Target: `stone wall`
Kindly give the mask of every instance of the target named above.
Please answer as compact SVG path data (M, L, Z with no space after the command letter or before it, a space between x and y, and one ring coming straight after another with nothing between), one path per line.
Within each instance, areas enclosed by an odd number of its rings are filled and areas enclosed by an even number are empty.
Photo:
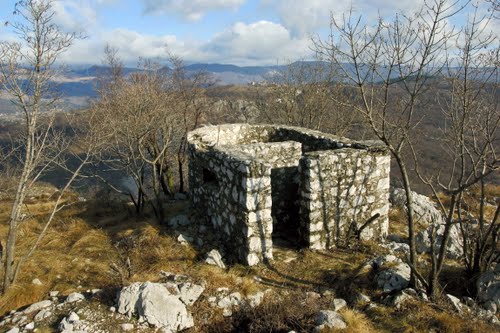
M273 236L279 231L291 231L300 238L293 240L318 250L334 247L337 240L347 233L349 226L361 226L372 217L376 217L373 224L364 230L361 236L366 239L386 236L388 227L389 156L381 144L375 141L363 141L359 142L314 131L293 127L262 125L232 124L200 128L188 134L190 165L189 178L193 208L210 224L222 240L227 239L222 245L227 259L253 265L265 259L272 259Z
M359 228L373 217L375 221L364 229L360 236L363 240L378 237L383 238L387 235L388 225L388 209L390 157L382 151L369 152L371 151L348 148L342 148L336 150L306 153L300 161L301 219L305 232L305 236L310 247L316 249L323 249L330 248L346 237L349 228L353 228L353 232Z

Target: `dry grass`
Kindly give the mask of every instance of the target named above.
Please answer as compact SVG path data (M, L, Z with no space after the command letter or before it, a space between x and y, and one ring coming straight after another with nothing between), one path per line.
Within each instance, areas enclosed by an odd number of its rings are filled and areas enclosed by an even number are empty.
M218 333L227 332L246 332L250 333L271 332L288 332L293 330L297 332L311 332L315 326L315 314L322 308L327 306L326 300L305 300L303 294L299 292L291 292L272 299L268 298L260 305L254 308L243 308L233 313L232 317L212 321L200 329L200 332Z
M358 311L351 309L345 308L339 311L347 325L347 329L331 329L327 328L322 330L322 333L332 333L336 332L355 333L375 333L380 331L376 329L368 317L364 314Z
M441 307L428 303L424 303L414 300L406 303L402 308L398 310L391 308L380 306L368 312L367 316L376 330L384 332L413 332L417 333L440 332L454 333L465 332L475 333L496 332L495 328L484 323L474 318L462 317L455 313L448 311L444 311Z
M407 220L406 213L400 208L391 208L389 211L389 234L394 234L402 237L406 237L407 233Z
M121 284L135 281L158 280L160 271L185 272L193 265L197 254L192 248L179 245L173 237L165 234L164 230L151 219L136 219L110 208L94 210L92 203L79 203L62 210L46 235L39 248L23 266L16 284L7 294L0 298L0 315L6 312L43 299L50 290L59 290L63 295L73 291L97 288L114 288ZM25 209L29 216L19 227L16 258L25 254L40 232L53 203L45 195L39 200L35 197L31 198ZM0 236L5 239L8 230L7 223L11 202L5 201L0 203ZM130 274L125 277L119 277L117 272L111 269L112 265L120 266L128 257L131 263ZM43 282L43 286L35 286L31 282L36 277ZM177 212L181 209L177 207L172 212Z
M498 198L500 198L500 185L492 184L486 184L485 187L484 192L486 204L484 211L486 220L490 220L493 219L496 207L493 203L497 202ZM464 192L463 200L465 205L464 208L471 212L476 216L479 216L480 204L480 199L481 193L479 185L475 185L470 188ZM439 193L438 195L440 199L446 207L449 207L450 201L450 197L443 193Z

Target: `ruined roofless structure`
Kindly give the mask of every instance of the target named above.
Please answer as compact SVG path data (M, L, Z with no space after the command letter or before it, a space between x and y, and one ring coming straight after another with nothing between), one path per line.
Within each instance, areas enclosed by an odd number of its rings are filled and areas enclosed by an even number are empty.
M368 221L372 221L359 235L361 239L380 239L387 235L388 229L390 156L380 141L355 141L302 128L282 126L238 124L201 127L188 134L189 152L189 183L193 208L198 216L211 225L220 238L228 260L253 265L273 257L273 242L285 237L296 245L313 249L330 249L350 231L356 231Z

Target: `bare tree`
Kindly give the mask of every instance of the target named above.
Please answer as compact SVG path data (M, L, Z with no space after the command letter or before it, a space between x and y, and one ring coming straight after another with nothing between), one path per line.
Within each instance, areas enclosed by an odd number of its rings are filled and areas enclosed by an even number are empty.
M346 105L346 97L339 81L335 81L337 74L331 63L319 61L298 61L287 64L283 70L274 72L267 77L267 84L259 87L259 93L258 104L261 114L262 121L304 127L332 133L343 136L351 127L359 114L351 111Z
M178 115L180 121L180 125L175 136L177 151L177 167L179 186L179 192L185 192L185 172L187 153L187 136L188 132L195 129L200 126L204 116L207 114L213 103L207 96L205 91L215 83L211 76L207 72L202 70L194 73L188 73L182 59L176 55L169 54L169 62L172 66L170 76L170 87L169 91L174 113Z
M364 23L362 17L354 17L352 12L341 20L335 19L332 13L330 37L326 40L313 39L316 51L332 63L342 75L341 80L346 83L346 89L355 89L356 93L354 101L349 105L362 114L375 136L385 144L392 154L400 172L406 196L406 206L408 226L408 235L410 250L409 261L412 271L412 284L416 285L416 280L426 281L418 271L415 238L415 222L412 201L412 184L410 180L411 166L404 154L416 138L414 134L421 121L421 117L417 113L417 109L422 108L424 101L420 98L430 87L429 82L443 71L444 63L443 54L447 50L449 40L456 34L448 24L448 19L463 8L458 1L438 0L425 1L422 9L413 15L397 14L392 21L387 22L380 18L374 26L369 26Z
M173 151L172 146L175 130L182 125L172 110L172 99L169 93L170 82L167 70L156 63L144 59L140 65L140 70L127 76L124 75L121 62L116 55L116 50L106 48L106 63L109 67L109 75L101 82L100 93L100 99L92 106L98 115L95 119L96 123L105 124L102 129L109 134L111 139L107 145L107 155L103 162L112 169L124 171L133 180L137 193L132 193L131 189L127 192L135 205L137 213L142 213L145 203L149 203L159 220L163 221L163 197L173 195L172 172ZM116 185L112 187L123 193Z
M58 56L68 48L78 36L76 34L63 32L54 22L53 0L23 0L16 3L14 12L21 20L9 23L19 41L0 41L0 71L2 88L12 97L12 102L22 117L22 133L19 158L21 170L9 220L9 227L5 251L3 291L7 291L18 275L23 262L35 251L57 213L64 207L63 195L92 155L89 149L85 150L80 164L72 173L71 177L61 191L38 237L27 253L16 262L16 244L18 227L21 222L22 208L28 191L45 172L59 162L69 144L65 137L54 128L55 110L58 94L52 83L56 73L53 69Z
M490 5L490 9L494 16L494 17L498 18L498 15L500 11L500 0L486 0L486 2Z
M445 217L444 227L441 244L436 244L433 239L430 244L435 247L431 251L431 267L428 278L429 289L435 293L440 292L439 277L446 255L446 247L452 228L457 228L462 236L464 260L466 271L471 282L471 286L475 286L475 279L500 258L498 247L498 217L500 209L500 203L496 203L496 211L487 215L485 182L499 167L498 151L500 138L498 134L500 122L499 93L499 79L500 51L497 37L487 30L490 17L480 17L476 9L470 16L466 26L457 37L455 57L448 60L446 73L448 88L438 98L445 124L438 141L449 163L437 173L433 174L419 167L417 149L412 147L416 170L421 180L430 187ZM477 198L471 198L469 190L479 193ZM445 202L438 192L443 192L448 202ZM479 201L479 207L474 207L474 201Z

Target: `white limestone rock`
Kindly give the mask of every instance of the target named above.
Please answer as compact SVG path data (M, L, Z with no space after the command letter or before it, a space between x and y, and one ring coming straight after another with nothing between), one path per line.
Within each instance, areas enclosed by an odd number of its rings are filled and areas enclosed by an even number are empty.
M389 292L401 290L406 288L409 283L411 270L409 266L405 263L399 263L394 267L384 270L378 273L375 278L377 283L378 287L382 288L384 292Z
M392 252L394 252L409 253L410 249L409 250L409 245L405 243L396 242L392 241L393 242L389 242L386 244L382 244L381 246L388 249Z
M415 192L412 192L413 209L415 215L416 221L426 224L443 224L444 222L443 217L441 213L436 207L436 206L432 200L426 196L419 194ZM390 200L393 206L399 207L406 210L406 195L404 189L398 188L395 188L390 195Z
M150 325L161 328L165 328L173 330L183 330L194 326L193 318L187 310L185 305L180 300L178 296L170 295L169 290L160 284L147 282L143 284L139 298L137 308L139 316L144 318Z
M126 332L129 331L133 330L135 328L133 324L129 323L124 323L122 324L121 325L121 329Z
M332 303L332 307L334 311L338 311L343 308L347 306L347 302L343 299L339 298L335 298Z
M188 306L194 304L199 298L204 291L205 289L203 286L195 284L188 282L180 284L179 289L180 294L179 296L181 301Z
M446 297L448 300L452 305L457 312L462 312L463 310L463 305L458 298L450 294L446 294Z
M74 312L71 312L67 319L71 323L79 322L80 321L80 317Z
M60 322L58 327L61 332L72 332L74 328L74 325L67 320L67 318L63 318L61 322Z
M388 263L392 263L401 262L401 260L397 257L393 255L389 254L390 255L386 255L378 257L370 261L372 268L376 270L381 268L384 265Z
M42 309L35 315L34 320L36 322L38 322L42 320L51 316L52 314L52 312L48 309Z
M360 292L357 292L354 296L354 302L369 303L371 302L371 298L368 296Z
M84 300L85 300L85 296L83 294L76 292L69 294L65 301L65 303L71 303L78 302Z
M316 332L320 332L326 328L337 329L345 329L347 326L343 319L342 315L337 312L329 310L321 310L316 317L316 326L314 330Z
M247 300L249 306L253 308L259 306L262 302L266 294L266 293L270 292L270 290L266 290L265 292L260 291L254 294L250 295L247 296Z
M207 253L207 256L205 262L208 264L217 266L223 269L227 268L222 259L222 257L219 251L215 249L214 249Z
M52 306L53 302L49 300L45 300L33 304L31 305L23 311L25 314L29 314L32 313L36 311L41 311L39 310L47 308L51 306Z
M127 286L129 287L122 288L118 295L117 312L130 317L137 312L136 306L138 301L140 290L142 284L141 282L137 282Z
M186 329L194 326L193 318L180 298L180 295L171 294L164 284L147 282L142 283L135 283L128 287L123 288L118 295L118 312L130 316L137 314L140 320L145 321L149 324L161 329L175 331Z
M188 245L188 244L193 242L193 238L183 234L179 234L178 238L177 236L177 240L180 244L184 245Z
M222 309L223 311L223 316L228 317L232 315L233 308L238 307L244 305L244 302L243 298L239 292L230 293L229 288L223 287L222 288L218 288L216 292L216 296L212 296L208 298L208 302L212 307ZM248 305L252 305L249 302Z
M39 286L42 286L43 284L40 279L36 278L32 280L32 284Z
M242 297L240 293L239 292L235 292L219 299L217 303L217 306L222 309L232 308L233 306L237 306L241 305L242 301Z

